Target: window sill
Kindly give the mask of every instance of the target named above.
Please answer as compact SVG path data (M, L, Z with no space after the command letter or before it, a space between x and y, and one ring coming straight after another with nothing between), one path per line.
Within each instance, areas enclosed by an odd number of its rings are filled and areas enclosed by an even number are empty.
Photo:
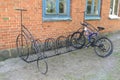
M90 16L89 17L85 17L85 20L100 20L102 18L98 17L94 17Z
M109 19L120 19L120 17L119 17L115 15L109 15Z
M63 18L43 18L43 21L67 21L72 20L71 17L67 17Z

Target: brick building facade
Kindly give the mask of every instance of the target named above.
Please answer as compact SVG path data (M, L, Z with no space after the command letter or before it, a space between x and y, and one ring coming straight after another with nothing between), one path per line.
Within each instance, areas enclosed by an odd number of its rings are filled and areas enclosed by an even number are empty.
M90 10L100 8L97 10L100 10L96 13L97 15L99 11L99 20L98 18L94 18L92 19L88 17L89 18L85 20L92 24L96 26L100 25L105 27L106 28L105 31L107 32L111 32L120 30L119 24L120 25L119 17L115 18L111 18L109 14L110 14L110 9L111 1L113 1L115 3L120 3L114 1L119 1L119 0L0 0L0 49L3 53L3 50L7 50L7 53L11 53L12 56L12 49L16 48L15 42L16 40L17 35L20 33L20 13L14 9L19 8L23 8L28 10L25 13L24 11L23 20L24 18L23 22L30 32L36 37L34 38L38 38L43 41L48 38L51 37L56 38L57 36L67 34L71 32L75 31L79 28L81 20L82 22L85 17L83 13L81 12L87 10L88 7ZM51 1L55 2L56 1L55 6L57 6L57 1L69 1L64 3L67 9L66 8L66 13L68 13L69 17L69 19L64 19L64 17L63 16L61 20L56 14L57 19L56 17L54 20L54 15L47 20L47 19L43 17L46 17L46 15L44 15L44 9L49 9L48 5L49 7L50 3L52 5L51 8L53 7L54 8L54 3ZM93 8L92 7L90 8L93 4L94 5ZM58 7L60 8L60 3ZM48 13L47 15L49 15L49 10ZM88 11L88 12L89 13L91 11ZM100 4L99 5L99 6L96 5ZM97 1L97 3L95 2ZM95 8L96 6L97 8ZM55 10L57 10L56 8ZM69 12L68 10L69 8ZM119 9L119 6L118 7ZM93 10L94 11L96 10Z

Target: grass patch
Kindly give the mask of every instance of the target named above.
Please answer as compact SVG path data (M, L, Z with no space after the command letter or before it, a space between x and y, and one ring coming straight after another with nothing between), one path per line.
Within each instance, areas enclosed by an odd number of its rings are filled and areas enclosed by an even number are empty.
M70 74L67 74L63 76L66 78L64 79L69 80L81 80L74 77L74 76Z
M7 79L5 74L1 74L0 72L0 80L9 80Z
M114 53L114 56L120 57L120 52L116 52L118 53Z
M106 77L106 80L115 80L115 78L113 78L109 73Z
M95 80L96 78L96 74L91 74L86 76L85 75L84 80Z
M0 61L5 61L6 59L10 59L8 58L0 57Z

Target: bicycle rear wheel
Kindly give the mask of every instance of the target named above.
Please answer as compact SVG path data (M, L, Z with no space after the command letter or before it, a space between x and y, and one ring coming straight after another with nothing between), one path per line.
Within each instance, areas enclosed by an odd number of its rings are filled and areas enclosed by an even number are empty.
M95 43L94 49L97 55L101 57L106 57L112 54L113 50L113 45L111 41L111 40L106 37L102 37L98 39L97 39Z
M19 57L23 59L23 60L27 60L29 56L29 48L27 40L25 36L21 34L20 33L17 37L16 42L17 50Z
M71 43L74 48L81 49L85 44L86 39L84 35L81 34L81 32L76 32L72 34L71 39Z

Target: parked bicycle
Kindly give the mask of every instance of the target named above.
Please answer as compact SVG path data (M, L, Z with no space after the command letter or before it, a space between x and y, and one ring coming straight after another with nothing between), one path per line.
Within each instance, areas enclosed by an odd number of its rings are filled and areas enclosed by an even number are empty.
M80 49L84 47L89 47L90 46L94 47L94 49L97 55L101 57L106 57L112 54L113 50L113 45L111 41L111 40L104 36L99 37L99 32L105 29L104 27L98 27L96 28L92 25L84 21L82 23L81 21L82 28L80 28L75 32L72 34L71 39L72 46L76 48ZM83 29L82 30L82 31L79 30Z

